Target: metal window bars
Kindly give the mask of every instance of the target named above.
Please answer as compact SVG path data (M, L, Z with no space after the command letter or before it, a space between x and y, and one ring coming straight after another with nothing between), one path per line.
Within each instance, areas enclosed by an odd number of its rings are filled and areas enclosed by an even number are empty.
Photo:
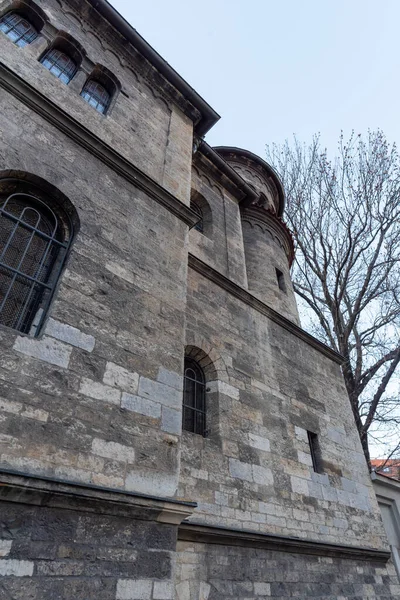
M70 243L71 236L64 240L58 219L53 211L40 199L29 194L18 192L10 195L2 204L0 199L0 324L10 327L24 333L32 333L31 329L39 330L50 301Z
M36 30L30 22L18 13L12 11L4 15L0 20L0 31L3 31L18 47L23 47L31 43L38 35Z
M74 75L77 69L77 66L73 60L66 54L56 49L51 49L42 57L41 62L49 71L66 84L70 82Z
M192 201L190 205L190 209L191 208L193 212L195 212L199 219L199 220L193 228L201 233L205 232L204 231L203 214L202 210L199 205L195 202Z
M82 90L81 95L86 101L100 113L105 114L109 105L111 97L109 93L105 88L105 87L98 82L90 78L85 84Z
M205 391L205 380L204 373L200 366L193 360L189 358L185 358L184 371L183 411L183 422L182 427L186 430L204 436L206 435L206 414Z

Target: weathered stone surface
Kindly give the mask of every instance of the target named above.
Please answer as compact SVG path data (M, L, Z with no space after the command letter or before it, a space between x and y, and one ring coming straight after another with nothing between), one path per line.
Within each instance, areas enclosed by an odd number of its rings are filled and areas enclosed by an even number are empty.
M59 322L51 318L47 322L45 331L48 336L58 339L76 347L81 348L91 353L95 344L95 338L91 335L85 334L78 329L67 324Z
M46 336L39 340L20 336L15 341L14 346L14 350L26 355L46 362L55 365L66 368L68 367L70 357L72 349L71 347L55 339Z
M75 0L37 0L50 21L31 47L18 48L1 34L0 51L10 81L1 88L0 184L10 172L32 183L32 176L43 182L55 212L61 197L67 211L76 216L76 234L48 313L46 327L37 339L0 327L0 468L89 485L166 498L175 496L199 502L193 518L200 523L339 544L386 548L386 541L338 364L286 325L281 326L239 293L249 289L291 320L298 321L286 253L278 237L244 219L245 185L201 148L193 155L193 125L202 119L197 109L89 4ZM95 505L81 512L72 501L67 510L41 506L41 498L33 495L19 504L0 502L0 595L17 600L236 600L328 598L333 600L396 597L398 589L391 567L286 553L200 544L181 544L176 558L176 528L161 526L162 514L155 511L144 520L103 514ZM186 347L198 356L205 374L206 414L205 437L182 430L183 360ZM69 86L64 85L36 59L62 30L84 47L84 61ZM84 81L100 63L122 83L105 119L79 96ZM176 199L189 206L191 191L204 210L204 231L189 230ZM270 200L275 194L263 175L240 164L238 172ZM313 471L307 431L319 434L323 474ZM206 276L188 265L188 250L205 264ZM284 274L286 290L280 289L276 269ZM34 107L35 90L40 92L41 104ZM227 288L225 278L240 288Z

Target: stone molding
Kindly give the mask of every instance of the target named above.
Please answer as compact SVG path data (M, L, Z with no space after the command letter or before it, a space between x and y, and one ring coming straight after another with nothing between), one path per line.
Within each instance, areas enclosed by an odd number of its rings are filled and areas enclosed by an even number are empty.
M0 501L89 512L105 515L122 516L144 520L152 520L162 523L177 525L192 514L197 505L193 502L151 496L93 485L83 484L48 477L32 475L6 469L0 469Z
M196 271L223 289L251 307L267 317L327 357L340 365L344 362L344 358L340 354L333 350L323 343L318 340L291 321L280 314L257 298L248 291L238 285L193 255L189 253L188 260L189 267Z
M226 546L232 546L263 549L278 552L288 552L292 553L334 557L343 559L373 561L385 564L389 559L391 555L389 551L360 547L327 543L314 540L309 540L263 533L252 532L248 530L234 529L204 525L193 522L183 522L178 528L178 540L196 543L215 544Z
M198 220L198 216L186 205L148 176L99 138L72 117L3 64L0 62L0 88L4 89L89 152L133 185L147 194L185 223L190 227L194 226Z
M241 218L242 222L248 222L253 229L256 226L260 227L264 234L269 234L274 242L278 244L284 251L287 257L290 267L294 259L294 244L292 234L282 219L274 214L269 210L256 204L254 204L241 209Z

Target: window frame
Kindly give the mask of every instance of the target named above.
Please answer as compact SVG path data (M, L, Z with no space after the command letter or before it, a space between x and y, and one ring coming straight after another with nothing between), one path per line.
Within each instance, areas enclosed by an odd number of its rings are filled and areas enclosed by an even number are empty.
M21 13L20 11L11 9L0 17L0 29L15 45L22 48L32 43L39 36L39 32L35 26L28 17ZM11 24L10 28L6 32L1 27L2 23L7 23L8 18L13 18L14 16L19 18L19 22ZM18 32L17 27L22 23L20 22L25 22L29 26L27 30L23 33ZM13 31L17 31L19 35L18 39L13 39L9 34ZM19 42L24 41L24 44ZM31 33L28 35L29 31Z
M100 114L106 115L110 107L112 98L112 94L103 83L94 77L89 77L86 81L81 91L80 96L92 107ZM104 110L99 110L98 107L101 103L96 96L96 95L85 89L92 84L94 84L101 87L108 96L106 103L102 103L104 106ZM91 98L95 97L97 100L97 104L95 107L90 101L90 100L85 97L85 93L91 94Z
M4 245L0 250L0 278L4 278L4 296L0 302L0 325L33 337L38 336L49 308L74 237L74 226L69 214L60 208L61 212L54 208L52 198L46 194L27 192L17 178L10 181L17 189L11 193L2 193L0 197L0 221L5 227ZM24 214L29 210L38 214L38 220L33 224L28 222ZM11 205L13 201L20 205L20 212L16 214L11 211ZM47 223L54 226L50 232L42 231L43 225ZM38 259L33 263L29 252L33 247ZM11 321L7 323L6 310L11 311ZM39 239L42 243L38 254L36 247ZM8 179L0 179L1 184L7 183ZM12 263L19 260L18 264ZM9 248L11 252L7 255Z
M198 362L189 356L185 356L184 363L183 391L182 410L182 429L191 433L197 434L207 438L207 422L206 399L206 379L204 371ZM192 396L192 402L187 403L187 381L193 382L194 396ZM188 412L193 421L193 427L185 427L186 419ZM195 374L194 378L187 376L187 371L192 370ZM200 393L200 402L198 402L197 396L198 390ZM201 416L200 420L197 416ZM198 376L196 376L196 371Z
M53 47L48 49L47 49L40 59L40 63L54 76L65 84L68 85L72 80L76 74L79 68L79 66L75 60L71 57L69 53L57 47ZM45 61L51 62L52 55L56 54L60 55L56 58L66 57L73 66L73 71L72 69L68 72L66 67L61 67L57 63L57 59L54 60L50 68L45 64ZM61 71L58 76L52 69L56 66ZM63 77L66 73L69 78L67 82Z

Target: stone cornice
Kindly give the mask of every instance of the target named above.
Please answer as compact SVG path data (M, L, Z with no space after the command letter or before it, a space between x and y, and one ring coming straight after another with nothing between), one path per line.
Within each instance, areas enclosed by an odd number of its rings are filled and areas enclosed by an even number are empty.
M324 344L309 334L297 325L277 312L247 291L193 255L189 253L188 263L190 268L196 271L223 289L276 323L338 364L342 364L345 360L341 355Z
M196 131L199 136L205 135L213 125L217 122L220 117L216 112L150 45L115 9L107 0L88 0L89 4L100 14L127 40L140 52L185 99L193 105L200 115L200 119L195 124Z
M136 187L140 189L166 208L190 227L194 226L198 220L198 216L186 205L135 166L89 130L16 74L0 62L0 87L7 91L66 135Z
M292 235L289 229L281 218L276 215L270 210L256 204L252 204L241 209L241 217L242 221L247 221L253 227L255 222L262 227L263 231L268 230L271 234L279 239L285 251L290 267L294 259L294 243Z
M391 556L389 551L320 542L315 540L309 540L270 534L257 533L245 530L240 530L221 527L213 527L191 522L183 522L178 529L178 540L197 543L216 544L227 546L254 548L284 552L322 556L329 556L343 559L373 561L385 564Z
M178 524L193 513L197 503L156 497L93 485L83 484L47 477L36 476L6 469L0 469L0 500L24 504L54 507L117 516L124 516L146 520L154 520L161 523Z

